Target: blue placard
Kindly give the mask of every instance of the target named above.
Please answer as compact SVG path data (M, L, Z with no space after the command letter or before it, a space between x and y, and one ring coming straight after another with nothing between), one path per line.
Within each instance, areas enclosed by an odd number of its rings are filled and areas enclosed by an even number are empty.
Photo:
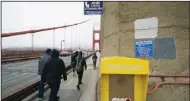
M135 41L136 48L136 52L135 53L136 57L152 57L153 55L153 41L151 40L137 40L139 41Z
M85 1L84 4L84 15L99 15L103 14L103 1Z

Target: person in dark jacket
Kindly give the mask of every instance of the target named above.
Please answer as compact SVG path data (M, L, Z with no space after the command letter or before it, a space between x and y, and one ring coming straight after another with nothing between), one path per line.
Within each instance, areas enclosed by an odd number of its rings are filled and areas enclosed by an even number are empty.
M51 49L47 49L45 52L45 54L41 56L38 64L39 65L38 68L38 73L41 77L42 72L44 68L44 66L51 58ZM39 86L39 91L38 95L39 101L41 101L43 99L44 93L44 85L41 80Z
M75 76L75 69L77 61L75 60L77 60L78 52L77 50L72 56L71 61L71 65L73 69L73 76Z
M92 57L94 69L96 68L96 66L97 56L95 52L93 56L94 57Z
M51 90L49 97L49 101L58 101L59 97L58 98L57 94L59 90L60 85L62 76L63 76L65 82L67 80L67 76L65 66L65 64L63 60L59 58L59 51L55 49L53 49L52 53L51 58L45 65L44 69L42 73L42 82L45 83L46 81L49 86Z
M76 86L79 91L80 89L80 84L82 84L82 79L84 70L84 66L86 71L87 67L85 58L83 58L82 51L80 51L78 55L77 60L76 68L78 76L78 82L77 86Z

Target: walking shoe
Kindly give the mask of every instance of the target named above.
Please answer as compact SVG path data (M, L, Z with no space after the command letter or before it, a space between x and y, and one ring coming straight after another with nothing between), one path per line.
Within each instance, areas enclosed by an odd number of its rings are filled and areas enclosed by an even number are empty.
M38 101L42 101L44 99L42 98L38 98Z
M73 73L74 78L75 77L75 73Z
M79 91L80 89L79 85L78 84L77 86L76 86Z
M57 96L57 100L61 99L59 98L61 97Z

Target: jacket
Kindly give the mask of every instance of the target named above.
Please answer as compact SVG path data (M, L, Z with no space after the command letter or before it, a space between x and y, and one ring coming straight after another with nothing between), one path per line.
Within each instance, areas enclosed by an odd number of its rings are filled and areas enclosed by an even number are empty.
M75 67L77 62L76 60L77 56L75 55L73 55L71 59L71 65Z
M92 58L93 62L96 62L97 58L97 56L95 54Z
M62 74L65 81L66 79L67 81L67 76L65 66L65 64L63 60L59 58L51 58L45 65L44 69L42 73L42 81L43 83L46 82L49 84L55 83L59 83L61 82Z
M45 65L51 58L52 57L48 54L44 54L44 55L40 57L40 59L38 63L38 74L41 75Z
M77 66L80 65L79 69L80 68L79 70L77 70L77 72L84 71L84 67L85 67L85 69L87 69L86 61L85 58L82 58L80 59L77 57L77 62L78 64L76 64ZM79 64L81 60L81 64ZM82 59L82 60L81 59ZM77 68L78 69L78 68Z

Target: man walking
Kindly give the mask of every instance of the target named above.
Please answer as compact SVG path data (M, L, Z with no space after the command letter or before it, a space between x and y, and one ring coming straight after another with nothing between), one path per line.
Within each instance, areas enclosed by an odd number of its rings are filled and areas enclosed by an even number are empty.
M76 86L79 91L80 89L80 84L82 84L82 79L84 70L84 66L86 71L87 68L86 61L83 57L82 55L82 51L80 51L78 55L77 60L76 68L78 76L78 82L77 86Z
M59 90L60 85L62 77L63 76L65 82L67 80L67 76L65 66L65 64L63 60L59 58L59 51L55 49L53 49L52 53L51 58L45 65L44 69L42 73L42 82L45 83L46 81L49 86L51 90L49 97L49 101L57 101L59 100L59 96L57 96L57 94Z
M40 58L38 65L39 65L38 69L38 73L41 77L42 72L44 68L44 65L50 60L51 56L51 49L48 49L44 52L46 53L42 56ZM41 79L39 87L39 91L38 95L39 101L41 101L43 97L44 93L44 83L43 85L42 81Z
M75 68L77 63L76 59L77 61L78 51L76 51L72 56L71 61L71 65L73 69L73 76L75 76Z
M94 57L92 57L94 69L96 68L96 66L97 56L95 52L93 56Z

